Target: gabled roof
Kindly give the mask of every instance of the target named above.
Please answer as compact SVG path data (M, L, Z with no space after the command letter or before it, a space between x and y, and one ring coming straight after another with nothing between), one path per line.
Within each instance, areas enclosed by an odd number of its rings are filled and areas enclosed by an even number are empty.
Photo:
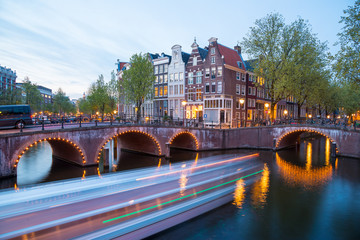
M183 52L181 52L183 62L184 62L186 65L190 57L190 54Z
M125 64L127 64L127 62L120 62L119 65L119 71L124 70L126 69Z
M244 62L240 54L235 50L228 47L222 45L218 43L218 48L220 52L220 53L224 58L224 63L233 67L240 68L244 70L246 70ZM239 66L238 62L242 62L241 67Z
M208 50L198 47L198 50L200 55L203 61L205 59L208 53Z

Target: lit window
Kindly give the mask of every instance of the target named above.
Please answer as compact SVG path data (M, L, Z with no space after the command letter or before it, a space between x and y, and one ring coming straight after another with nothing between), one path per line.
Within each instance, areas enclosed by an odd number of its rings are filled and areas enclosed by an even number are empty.
M168 92L167 89L168 91L168 86L164 86L164 96L167 96Z
M222 76L222 68L220 65L217 69L217 76Z
M155 97L158 97L158 87L155 87Z
M196 100L199 101L201 100L201 94L202 96L201 92L201 88L197 88L196 91Z
M159 95L160 97L163 96L163 87L160 87L159 90Z

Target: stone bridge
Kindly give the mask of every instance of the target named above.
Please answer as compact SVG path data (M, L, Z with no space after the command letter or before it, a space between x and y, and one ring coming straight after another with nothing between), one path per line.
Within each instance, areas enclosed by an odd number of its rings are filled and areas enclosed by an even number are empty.
M199 151L205 150L228 149L244 148L278 150L295 145L302 133L307 132L324 136L330 139L337 155L360 158L360 132L323 127L305 126L275 126L229 129L209 129L157 126L96 126L90 127L38 131L8 134L0 134L0 177L12 176L16 175L16 168L23 154L29 149L40 142L46 141L50 144L54 156L81 166L98 165L102 150L106 148L117 149L118 153L121 149L125 149L153 155L169 157L171 147Z

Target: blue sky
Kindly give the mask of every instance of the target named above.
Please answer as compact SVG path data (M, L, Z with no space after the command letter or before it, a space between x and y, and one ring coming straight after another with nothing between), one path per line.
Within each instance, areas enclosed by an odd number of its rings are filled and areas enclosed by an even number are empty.
M60 87L72 98L79 98L97 78L99 74L104 74L105 78L109 81L111 71L115 69L115 60L127 61L132 54L141 52L168 53L173 45L178 44L183 45L183 51L190 52L190 47L195 36L199 45L203 47L208 44L207 40L211 37L217 37L219 42L232 48L249 32L249 28L254 25L255 20L263 17L272 12L277 12L283 15L287 23L291 22L300 17L309 21L313 30L321 41L327 41L331 53L335 53L338 49L334 44L337 40L337 34L341 29L339 22L345 8L354 4L354 0L287 0L209 1L152 1L92 0L0 0L0 65L12 68L17 72L19 83L28 75L32 82L53 89L54 93Z

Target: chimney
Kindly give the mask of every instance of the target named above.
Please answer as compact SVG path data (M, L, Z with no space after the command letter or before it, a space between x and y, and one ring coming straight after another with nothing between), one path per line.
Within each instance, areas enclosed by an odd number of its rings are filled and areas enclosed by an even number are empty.
M241 54L241 47L239 45L235 45L237 46L234 46L234 50L236 50L238 54Z

